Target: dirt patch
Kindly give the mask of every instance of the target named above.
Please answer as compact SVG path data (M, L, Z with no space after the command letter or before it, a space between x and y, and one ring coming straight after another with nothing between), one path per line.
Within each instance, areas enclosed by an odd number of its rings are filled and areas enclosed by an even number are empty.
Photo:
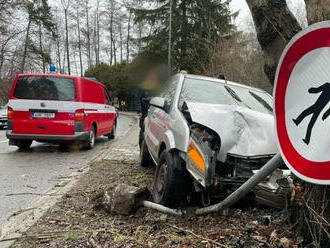
M233 209L228 217L214 215L199 217L185 217L179 218L158 213L151 210L139 209L134 215L128 216L111 215L101 209L97 210L93 208L95 197L112 183L121 182L140 187L145 186L150 187L153 172L153 168L141 168L136 162L127 162L101 161L92 165L92 167L68 194L67 194L32 227L24 234L22 238L15 242L12 247L34 248L39 247L169 247L293 247L294 243L301 243L301 238L295 237L286 221L286 216L285 212L272 209L264 209L249 207L242 209ZM270 216L271 221L264 222L263 216Z

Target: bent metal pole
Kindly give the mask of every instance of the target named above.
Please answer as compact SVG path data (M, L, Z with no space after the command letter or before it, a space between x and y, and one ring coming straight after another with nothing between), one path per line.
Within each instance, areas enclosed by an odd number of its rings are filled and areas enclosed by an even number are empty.
M280 154L276 154L273 158L266 163L260 170L242 185L225 199L219 203L207 207L201 208L196 210L195 214L198 215L204 215L221 211L228 208L245 196L248 193L256 186L261 182L269 175L280 166L283 162L282 158Z

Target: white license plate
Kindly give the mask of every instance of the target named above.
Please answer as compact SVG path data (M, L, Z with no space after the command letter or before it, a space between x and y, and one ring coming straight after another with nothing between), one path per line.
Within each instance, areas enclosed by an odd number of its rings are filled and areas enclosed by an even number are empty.
M34 114L33 112L33 117L36 118L46 118L50 119L55 118L55 113L41 113L35 112Z

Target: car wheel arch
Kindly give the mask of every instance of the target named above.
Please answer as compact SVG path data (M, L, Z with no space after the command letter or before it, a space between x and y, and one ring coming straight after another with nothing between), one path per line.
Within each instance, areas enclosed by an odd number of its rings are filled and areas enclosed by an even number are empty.
M95 133L96 136L98 132L97 126L97 123L96 122L92 122L91 125L91 127L94 127Z

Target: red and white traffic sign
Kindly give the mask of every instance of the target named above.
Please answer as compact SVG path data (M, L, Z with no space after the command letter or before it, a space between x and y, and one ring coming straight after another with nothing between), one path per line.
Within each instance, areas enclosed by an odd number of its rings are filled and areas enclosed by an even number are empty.
M275 119L277 138L281 154L285 162L292 172L302 179L312 183L323 184L330 184L330 22L328 21L313 25L297 34L289 43L283 52L277 69L274 87L274 101Z

